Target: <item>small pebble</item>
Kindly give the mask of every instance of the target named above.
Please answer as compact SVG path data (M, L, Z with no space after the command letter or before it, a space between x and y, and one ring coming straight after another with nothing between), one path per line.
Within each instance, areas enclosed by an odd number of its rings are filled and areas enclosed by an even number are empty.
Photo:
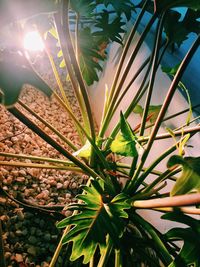
M23 256L22 255L17 253L15 256L16 263L17 261L18 263L23 262Z
M17 216L20 221L23 221L24 219L24 214L22 210L20 208L17 212Z
M12 254L13 253L6 251L8 252L5 252L4 256L6 260L9 259L10 259L10 258Z
M58 182L56 187L58 188L56 189L61 189L63 186L63 184Z
M24 233L20 230L18 230L15 232L16 236L22 236L23 234Z

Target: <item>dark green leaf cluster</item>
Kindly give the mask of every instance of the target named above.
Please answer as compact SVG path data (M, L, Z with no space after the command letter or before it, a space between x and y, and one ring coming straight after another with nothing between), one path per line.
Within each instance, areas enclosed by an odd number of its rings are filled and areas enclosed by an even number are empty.
M187 11L184 16L184 18L182 18L181 13L175 10L168 10L167 13L165 22L164 27L166 35L168 39L171 44L176 44L177 46L181 46L183 42L187 39L189 34L192 32L199 34L200 32L200 21L198 20L200 17L200 12L199 10L187 9Z
M120 126L121 132L112 143L111 146L111 151L117 154L124 156L129 156L134 157L138 155L138 153L136 147L137 138L134 134L130 126L126 120L125 119L122 113L121 112L120 121Z
M85 80L88 85L92 85L94 81L98 81L98 73L102 71L102 63L106 58L106 49L110 42L117 42L122 44L122 34L126 31L122 28L125 24L122 14L125 14L127 20L130 20L131 16L131 12L134 10L134 6L129 0L123 1L92 1L88 0L86 1L71 1L71 7L74 12L79 15L79 24L78 37L80 45L80 49L79 54L82 73ZM103 11L98 12L99 8L103 4L104 6ZM109 8L112 7L112 10Z
M191 157L187 157L183 158L179 156L175 155L173 156L172 156L168 162L168 168L172 168L177 165L182 165L183 169L181 175L175 184L171 192L171 195L179 195L188 193L194 190L200 191L200 157L195 158Z
M102 70L102 68L100 62L104 60L105 60L106 56L105 50L107 43L105 43L105 48L103 46L104 42L100 40L100 38L94 36L94 35L89 27L85 27L79 31L79 37L80 57L80 65L82 72L84 78L88 85L91 85L94 81L98 81L98 76L97 72Z
M122 38L120 34L125 32L125 30L121 27L125 25L125 23L121 21L121 17L117 17L112 21L110 23L109 14L107 11L104 11L101 15L101 17L97 19L97 21L95 25L93 25L97 28L100 28L100 31L95 31L94 34L96 36L101 36L102 40L106 42L113 41L117 42L122 44Z
M131 17L131 12L135 10L135 8L132 1L128 0L124 1L125 0L117 0L119 1L111 0L98 0L96 1L99 5L101 3L105 5L105 7L109 7L107 6L111 5L114 11L120 16L124 13L128 21Z
M165 219L181 223L186 225L190 227L186 228L179 228L177 227L170 230L166 233L166 237L170 240L180 240L184 242L182 247L179 253L175 258L173 262L168 266L170 267L187 266L199 266L200 264L200 256L199 252L200 242L200 222L197 220L186 215L185 215L177 210L176 212L171 213L163 215L162 218Z
M130 209L130 205L127 200L127 196L121 193L115 197L110 201L106 201L103 197L104 191L103 187L97 181L93 181L90 186L85 186L83 189L85 194L78 195L79 203L70 205L69 208L73 210L77 210L78 214L69 217L58 223L58 227L62 228L71 225L73 226L67 235L63 239L63 244L73 241L73 245L71 259L72 261L77 259L82 256L84 257L83 263L88 263L94 255L98 248L103 251L106 247L108 235L111 237L113 245L116 247L119 246L119 239L122 237L125 224L124 218L128 218L128 213L124 210Z

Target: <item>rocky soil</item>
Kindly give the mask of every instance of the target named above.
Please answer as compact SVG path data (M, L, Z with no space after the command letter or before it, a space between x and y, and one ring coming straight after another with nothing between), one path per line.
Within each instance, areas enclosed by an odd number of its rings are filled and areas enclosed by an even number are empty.
M56 221L72 213L62 209L65 205L75 200L75 196L79 190L80 185L86 182L87 176L69 171L61 170L3 166L2 161L22 162L31 163L30 159L17 159L8 157L0 156L0 183L1 187L0 194L0 219L2 224L4 248L5 252L6 266L10 267L17 266L24 267L28 266L45 267L49 266L52 255L59 240L60 233L55 226ZM0 152L15 153L19 153L36 156L50 157L56 159L64 159L64 157L53 148L20 122L2 106L0 106ZM25 86L20 99L38 114L47 120L58 130L65 136L69 138L76 146L80 147L80 142L72 121L62 107L58 104L54 98L49 99L40 92L34 89L30 86ZM69 84L66 83L63 75L63 81L65 85L65 89L73 108L75 114L80 117L78 107L73 93ZM28 115L52 137L61 144L68 150L71 149L65 144L53 133L34 118ZM55 83L52 78L52 74L45 74L43 77L55 87ZM34 205L45 206L43 210L31 207L32 203ZM62 262L62 257L60 257L56 266L65 266ZM25 205L18 204L16 200L23 202ZM50 207L48 210L46 206ZM38 161L37 163L43 163Z

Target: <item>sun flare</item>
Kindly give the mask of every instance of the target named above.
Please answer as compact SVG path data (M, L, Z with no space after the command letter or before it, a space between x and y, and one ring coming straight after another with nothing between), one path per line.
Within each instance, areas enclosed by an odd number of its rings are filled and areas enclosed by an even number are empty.
M31 31L33 32L28 32L24 37L23 45L26 50L35 52L38 51L43 51L44 49L44 44L41 37L37 31Z

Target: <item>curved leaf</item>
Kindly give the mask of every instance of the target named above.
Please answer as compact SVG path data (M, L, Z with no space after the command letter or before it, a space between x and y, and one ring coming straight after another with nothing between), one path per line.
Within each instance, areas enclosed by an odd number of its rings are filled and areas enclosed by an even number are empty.
M200 235L200 224L199 220L196 219L184 214L179 210L178 209L173 212L167 213L161 216L163 217L160 218L173 221L185 224L185 225L189 226L195 231L197 235Z
M183 228L172 228L166 235L167 238L172 239L179 239L184 241L184 243L178 255L174 260L169 266L169 267L188 266L199 266L200 262L200 257L199 250L200 244L199 239L192 230L191 228L181 229Z
M182 247L178 254L175 258L173 262L169 265L169 267L190 266L199 266L200 262L200 256L199 252L200 242L200 222L197 220L180 212L181 211L175 211L175 212L164 214L161 219L165 219L181 223L183 223L189 226L188 228L174 228L168 231L165 235L169 240L183 240L184 242Z
M76 156L87 158L90 157L91 153L91 145L89 141L87 140L84 146L79 149L79 150L74 152L73 155Z
M130 126L129 125L126 121L122 113L121 112L120 119L120 125L121 133L117 135L116 139L111 143L111 147L110 148L112 152L121 155L126 156L130 156L134 157L137 156L136 141L136 137L133 133Z
M187 39L188 39L188 35L192 32L196 33L197 35L200 31L200 21L198 20L200 17L200 11L196 11L194 10L188 9L186 13L183 18L181 18L182 14L177 11L173 10L168 10L166 18L164 24L164 28L166 35L168 39L172 44L176 44L180 47L181 44ZM172 75L176 73L171 73Z
M1 103L8 107L9 107L15 104L19 97L21 91L24 84L29 84L39 89L43 92L48 96L52 95L52 91L51 89L43 79L26 64L26 60L21 56L19 54L13 55L9 54L9 57L13 56L12 57L12 63L10 59L6 60L0 61L0 89L2 90L3 94L1 101Z
M182 173L178 180L176 182L171 192L171 196L185 194L192 191L194 189L199 191L200 189L200 157L195 158L193 157L188 157L182 158L181 156L173 155L169 160L167 164L168 168L172 168L177 165L182 165L183 168Z
M69 225L73 225L73 227L63 239L63 243L73 242L73 245L71 257L72 262L82 256L84 257L83 262L85 264L89 262L94 255L97 248L103 249L106 245L106 238L109 234L115 246L119 246L119 238L122 236L125 225L124 218L128 218L128 214L124 210L131 208L127 201L128 197L124 194L120 194L110 201L106 203L102 194L103 190L97 183L97 181L93 181L91 187L84 187L85 194L77 196L79 200L84 202L72 205L71 205L70 209L77 210L80 212L76 215L69 217L58 223L57 227L61 228Z

